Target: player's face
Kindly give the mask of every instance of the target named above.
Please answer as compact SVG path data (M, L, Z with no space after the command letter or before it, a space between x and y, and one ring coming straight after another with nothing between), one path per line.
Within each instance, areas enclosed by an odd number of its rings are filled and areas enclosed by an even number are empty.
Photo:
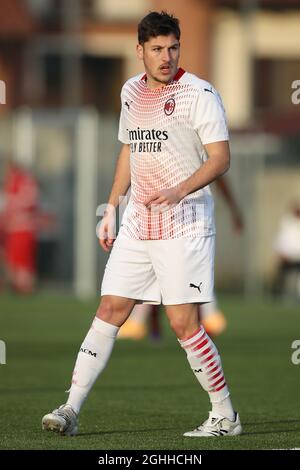
M139 59L143 60L148 82L148 86L151 88L157 88L170 82L176 74L178 67L180 48L180 44L173 33L167 36L159 36L151 38L142 45L137 45L137 52Z

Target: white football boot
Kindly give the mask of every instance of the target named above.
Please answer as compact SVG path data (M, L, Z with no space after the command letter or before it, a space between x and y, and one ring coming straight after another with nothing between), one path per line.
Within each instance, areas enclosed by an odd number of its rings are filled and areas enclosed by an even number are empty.
M184 433L184 436L189 437L211 437L232 436L236 436L242 433L242 428L240 420L238 413L235 414L235 420L231 421L223 416L217 413L210 412L209 417L204 423L197 428L192 431Z
M63 435L73 436L77 434L77 416L71 405L65 404L59 407L59 408L54 410L50 413L45 415L42 419L42 429L59 433Z

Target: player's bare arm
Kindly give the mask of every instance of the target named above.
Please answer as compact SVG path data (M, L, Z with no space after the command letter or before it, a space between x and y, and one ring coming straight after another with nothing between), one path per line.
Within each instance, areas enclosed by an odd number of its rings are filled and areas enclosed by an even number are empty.
M145 203L146 207L149 208L153 205L161 205L164 207L171 207L177 204L186 196L208 185L222 175L229 169L230 163L230 150L228 141L221 141L219 142L211 143L204 146L209 158L201 167L188 178L177 186L172 188L161 190L149 198Z
M221 176L216 181L216 185L223 197L231 213L233 226L236 233L239 234L241 233L244 227L243 219L241 215L236 201L228 183L225 177Z
M124 144L120 152L117 163L112 187L104 217L100 226L99 235L99 242L104 251L108 252L112 247L115 237L115 210L119 204L119 197L125 195L130 185L130 145Z

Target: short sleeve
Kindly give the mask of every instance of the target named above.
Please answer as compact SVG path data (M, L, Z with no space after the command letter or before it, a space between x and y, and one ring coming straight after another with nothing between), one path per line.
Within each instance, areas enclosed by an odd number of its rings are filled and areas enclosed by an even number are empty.
M203 145L224 140L229 140L229 135L227 125L225 112L220 95L216 91L213 87L209 86L200 91L197 98L191 109L191 118L193 127L197 132L201 140Z
M121 142L125 144L130 144L130 140L129 140L126 122L126 111L127 111L124 106L124 102L123 93L121 93L121 109L119 122L118 139Z

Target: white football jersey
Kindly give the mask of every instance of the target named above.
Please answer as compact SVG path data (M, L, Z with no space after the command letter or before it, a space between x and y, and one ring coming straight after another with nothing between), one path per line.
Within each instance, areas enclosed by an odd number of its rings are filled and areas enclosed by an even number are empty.
M119 129L119 139L122 143L130 145L131 185L131 196L122 221L123 230L129 237L143 240L170 239L184 237L191 238L210 235L215 233L213 197L209 185L187 196L176 206L158 214L146 208L144 204L146 200L160 190L176 186L193 174L208 159L203 145L215 142L229 140L225 113L220 97L211 84L180 68L171 83L160 88L148 89L145 73L128 80L123 86L121 94L121 111Z

